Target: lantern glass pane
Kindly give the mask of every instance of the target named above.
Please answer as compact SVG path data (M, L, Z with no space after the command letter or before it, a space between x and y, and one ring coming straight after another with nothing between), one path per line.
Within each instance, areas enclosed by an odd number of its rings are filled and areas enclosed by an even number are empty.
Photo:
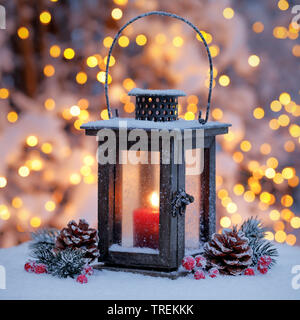
M140 252L151 253L158 253L159 243L159 220L160 168L160 156L159 152L138 151L128 151L124 150L121 154L120 164L116 165L115 198L115 207L113 244L109 250L118 251Z
M185 183L185 191L194 197L194 202L190 204L186 207L185 220L185 254L192 254L199 251L200 247L200 224L201 202L201 178L203 155L203 149L195 149L191 150L185 150L185 163L186 170Z

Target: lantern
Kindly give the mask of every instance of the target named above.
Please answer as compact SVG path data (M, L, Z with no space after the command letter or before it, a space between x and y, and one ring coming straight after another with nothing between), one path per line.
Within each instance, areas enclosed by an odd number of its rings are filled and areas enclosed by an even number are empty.
M97 136L98 144L98 208L100 261L103 268L147 273L154 275L177 277L182 258L188 254L199 254L204 243L208 241L215 230L215 173L216 135L228 133L229 124L208 121L212 82L212 67L211 58L207 44L200 31L190 22L179 16L163 12L150 12L134 18L122 27L114 39L108 55L106 71L105 93L109 119L92 122L82 125L88 135ZM128 94L136 97L135 119L119 118L117 113L113 118L109 102L107 80L110 56L113 47L124 28L136 20L149 15L169 16L185 22L199 34L206 48L210 64L210 84L206 114L203 120L199 112L199 119L190 121L178 119L178 98L186 95L182 90L161 90L133 89Z

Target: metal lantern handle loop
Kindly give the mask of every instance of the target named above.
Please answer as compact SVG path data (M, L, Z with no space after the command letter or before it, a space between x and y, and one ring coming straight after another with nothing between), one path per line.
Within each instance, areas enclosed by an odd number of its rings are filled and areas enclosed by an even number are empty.
M112 114L109 101L108 92L108 73L111 54L114 46L120 36L122 32L127 26L140 19L149 16L154 15L171 17L182 21L189 25L193 29L195 30L200 37L204 44L207 52L209 62L210 74L209 86L208 99L205 118L203 120L201 117L201 111L199 111L199 115L198 119L199 123L204 124L208 121L209 114L212 89L213 77L213 69L212 60L209 48L207 43L204 37L198 28L193 24L189 21L182 17L175 14L170 13L161 11L152 11L137 16L129 21L124 25L120 29L115 36L113 41L110 47L106 63L105 80L105 95L108 114L108 118L112 118Z

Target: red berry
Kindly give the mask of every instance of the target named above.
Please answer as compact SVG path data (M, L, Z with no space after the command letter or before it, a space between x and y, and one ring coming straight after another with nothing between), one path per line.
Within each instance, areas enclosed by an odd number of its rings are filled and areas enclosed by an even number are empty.
M219 272L217 268L211 268L209 271L209 276L212 278L216 278L219 274Z
M258 261L258 265L259 264L263 266L267 267L271 264L272 260L272 258L270 256L264 255L265 256L261 256Z
M194 279L199 280L201 279L205 279L205 274L203 270L197 270L194 274Z
M190 271L194 269L196 265L196 261L194 257L190 256L185 256L187 257L184 257L182 261L182 265L186 270Z
M37 264L34 269L34 272L37 274L47 273L47 270L46 265L42 264Z
M25 263L24 267L25 271L30 272L34 272L35 270L35 262L31 261L30 261L26 263Z
M244 275L253 276L255 275L255 273L253 268L248 268L244 271Z
M198 267L205 268L207 263L207 262L206 258L201 255L197 255L195 258L196 262L196 266Z
M83 270L83 274L85 274L89 276L93 275L94 271L94 269L90 266L86 266Z
M89 282L88 281L87 277L85 276L87 275L81 274L80 276L79 274L76 280L78 282L82 284Z
M262 266L260 265L259 264L257 268L260 273L265 274L268 272L268 267Z

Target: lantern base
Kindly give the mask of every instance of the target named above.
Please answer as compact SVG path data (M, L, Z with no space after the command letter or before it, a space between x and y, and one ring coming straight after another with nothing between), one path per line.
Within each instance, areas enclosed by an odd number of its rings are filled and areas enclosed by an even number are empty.
M158 277L168 278L174 280L180 277L186 276L189 272L182 270L166 271L148 270L135 268L131 268L119 266L117 266L119 267L102 264L97 264L93 266L94 269L101 270L106 270L118 272L128 272L138 274L142 274L147 276Z

